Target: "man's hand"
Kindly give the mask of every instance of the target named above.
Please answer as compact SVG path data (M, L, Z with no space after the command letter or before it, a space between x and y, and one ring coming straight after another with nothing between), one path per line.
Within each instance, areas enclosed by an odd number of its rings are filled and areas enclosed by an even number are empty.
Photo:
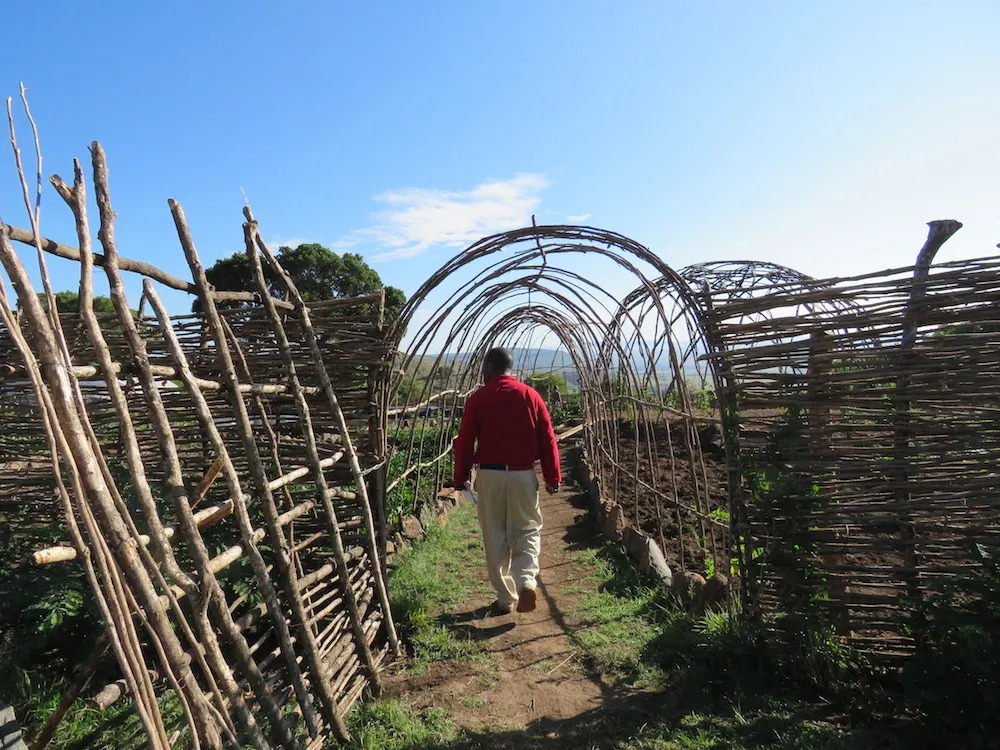
M549 495L552 495L558 492L560 488L560 484L546 484L546 490Z

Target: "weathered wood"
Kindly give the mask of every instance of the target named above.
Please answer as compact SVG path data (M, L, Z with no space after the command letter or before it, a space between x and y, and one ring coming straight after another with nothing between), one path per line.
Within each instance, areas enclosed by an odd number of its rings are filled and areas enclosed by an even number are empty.
M375 577L376 589L382 608L382 613L389 643L394 654L398 656L401 652L394 626L382 567L378 563L377 537L371 505L367 493L367 485L359 463L357 453L354 449L345 415L335 392L312 325L309 310L291 278L271 254L256 228L256 222L249 208L245 207L244 212L248 222L253 226L253 240L280 279L294 305L309 347L314 372L322 387L339 432L342 436L351 472L359 498L366 527L370 558L377 569Z
M144 292L158 318L161 331L178 369L191 394L199 421L216 454L223 462L223 473L228 485L243 544L240 551L246 551L276 632L289 669L290 679L302 706L303 714L312 733L318 733L317 720L308 700L308 694L295 659L290 633L265 562L257 546L257 541L240 480L204 397L192 381L193 377L186 357L170 325L170 319L149 280L144 283ZM266 695L266 690L260 690Z
M302 435L316 488L318 499L324 509L340 580L347 603L356 646L368 670L368 677L376 696L381 692L381 682L369 647L365 638L356 598L349 584L349 575L337 515L329 494L330 489L323 471L324 466L317 449L310 410L304 395L284 325L274 306L265 298L265 306L277 339L289 386L294 395ZM247 252L259 291L266 291L266 281L256 245L257 226L248 213L244 229ZM344 439L348 460L357 463L357 458L352 449L346 423L338 424ZM378 569L377 553L373 548L371 562ZM362 479L359 489L366 485Z
M179 238L199 293L199 297L207 328L215 344L215 354L227 388L236 418L236 424L246 457L256 499L261 503L267 522L268 539L278 555L277 567L286 601L299 623L305 620L303 603L296 585L296 574L288 555L287 541L276 524L277 510L246 406L239 391L239 383L220 317L214 301L209 293L210 288L181 208L177 201L169 201ZM325 669L320 659L312 632L307 627L298 633L299 644L304 648L316 691L319 695L324 719L344 741L350 738L345 724L337 709L336 702L325 676ZM303 685L299 703L307 715L310 710ZM346 425L342 425L346 448L350 452ZM314 721L309 733L314 736L319 732Z

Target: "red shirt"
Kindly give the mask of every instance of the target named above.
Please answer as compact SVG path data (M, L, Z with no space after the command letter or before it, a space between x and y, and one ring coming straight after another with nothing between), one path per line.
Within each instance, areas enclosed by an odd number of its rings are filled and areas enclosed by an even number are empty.
M534 389L511 376L503 375L492 379L469 396L465 404L460 431L455 443L454 481L459 486L469 479L473 463L486 464L499 464L528 468L539 458L546 485L555 485L561 482L560 464L557 444L549 413L543 399ZM473 443L478 437L478 447L473 451Z

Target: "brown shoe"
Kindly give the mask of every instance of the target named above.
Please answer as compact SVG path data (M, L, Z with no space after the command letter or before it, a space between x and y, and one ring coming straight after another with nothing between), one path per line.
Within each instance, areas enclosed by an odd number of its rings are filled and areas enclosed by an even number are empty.
M516 608L518 613L526 613L534 611L536 608L536 599L537 597L535 589L527 587L521 590Z

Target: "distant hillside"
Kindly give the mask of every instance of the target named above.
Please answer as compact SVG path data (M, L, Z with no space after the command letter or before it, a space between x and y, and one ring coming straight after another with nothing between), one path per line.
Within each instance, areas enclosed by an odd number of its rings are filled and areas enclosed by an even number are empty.
M534 372L552 372L563 375L570 386L574 388L579 387L579 377L572 359L567 351L562 349L513 348L515 374L523 377ZM656 368L661 382L666 383L670 380L670 372L669 357L664 354L658 358ZM453 365L457 363L466 364L471 355L467 353L456 354L444 353L441 357L441 362ZM426 355L419 360L417 366L418 372L427 373L436 359L437 355ZM688 362L684 375L689 380L697 379L698 373L693 362ZM637 352L634 356L635 365L644 370L644 357Z
M515 375L523 376L536 372L552 372L563 375L571 387L578 387L579 381L575 365L568 352L560 349L541 349L515 348L511 350L514 360ZM467 361L470 355L466 353L457 355L445 353L444 358L450 361L463 362Z

